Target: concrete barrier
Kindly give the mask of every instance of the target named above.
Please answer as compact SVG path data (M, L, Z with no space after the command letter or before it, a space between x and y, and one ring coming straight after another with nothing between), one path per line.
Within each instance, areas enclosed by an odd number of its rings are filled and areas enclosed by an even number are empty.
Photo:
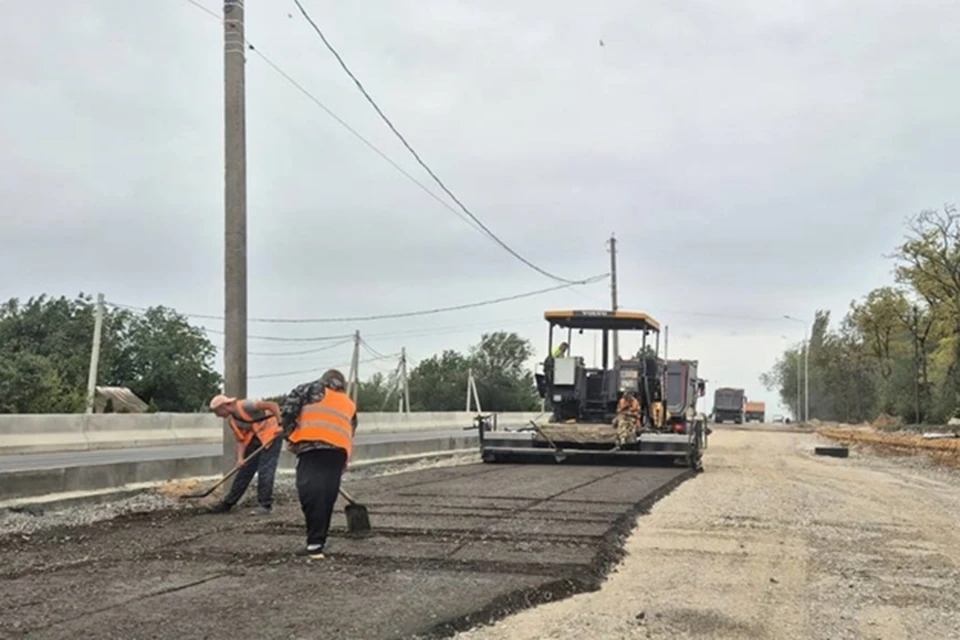
M0 415L0 454L41 453L198 444L211 444L221 442L224 428L222 420L209 413L183 414L158 413L154 414L91 414ZM424 412L407 414L380 412L358 414L358 430L363 433L397 433L446 429L466 429L474 424L475 414L466 412ZM497 416L499 426L521 426L542 414L536 413L502 413Z
M188 457L129 462L67 466L55 468L6 472L0 475L0 502L15 501L43 496L47 497L79 492L93 492L108 489L119 489L126 486L196 477L216 476L222 472L222 456L197 455ZM353 463L384 461L399 457L447 453L478 448L478 437L466 431L462 436L443 436L361 444L355 447ZM294 469L296 457L284 450L281 455L280 468Z

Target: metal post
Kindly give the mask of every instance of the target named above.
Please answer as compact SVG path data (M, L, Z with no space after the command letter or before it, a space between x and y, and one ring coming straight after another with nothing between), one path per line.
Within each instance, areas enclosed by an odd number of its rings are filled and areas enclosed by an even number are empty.
M226 395L241 398L247 395L247 270L246 245L246 157L245 134L245 41L244 8L242 0L224 0L224 94L225 228L224 301L225 307L224 390ZM232 467L236 459L234 437L224 420L223 457L223 468Z
M86 413L91 415L94 411L96 385L98 377L98 368L102 331L102 327L104 311L104 296L101 292L97 297L94 321L94 329L90 361L88 375L88 379L86 403Z
M611 258L611 293L612 309L615 313L618 309L617 279L616 262L616 238L612 232L609 242L609 250ZM618 332L614 329L612 337L612 342L614 362L620 356L618 341Z

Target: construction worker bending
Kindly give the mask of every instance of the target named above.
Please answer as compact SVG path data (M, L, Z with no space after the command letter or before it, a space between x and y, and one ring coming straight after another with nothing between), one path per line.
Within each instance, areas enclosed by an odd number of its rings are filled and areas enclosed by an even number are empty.
M258 507L250 514L257 515L267 515L272 512L275 477L282 446L281 429L279 424L280 408L276 403L268 401L240 400L219 394L210 401L210 410L221 418L227 418L237 442L236 452L238 465L263 447L258 454L238 471L230 490L222 500L209 510L214 513L227 513L239 502L253 478L257 474L257 487Z
M632 390L626 390L623 394L618 403L617 410L617 414L614 420L614 426L616 430L616 442L618 448L628 444L636 434L636 430L640 424L640 414L641 410L640 405Z
M345 377L337 369L330 369L317 381L303 384L294 389L282 403L281 422L290 451L297 456L296 485L306 525L306 548L300 553L314 559L322 559L333 512L340 488L341 479L352 454L353 440L357 424L356 406L347 394Z

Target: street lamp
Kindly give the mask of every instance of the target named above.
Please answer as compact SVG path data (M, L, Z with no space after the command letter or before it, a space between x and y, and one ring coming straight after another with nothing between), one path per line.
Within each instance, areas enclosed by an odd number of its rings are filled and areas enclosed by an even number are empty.
M806 321L787 315L783 315L785 319L803 324L805 328L804 339L804 400L803 423L809 422L809 359L810 341L807 336L810 332L809 325ZM798 411L799 409L799 378L798 380ZM798 359L798 375L799 373L799 357Z

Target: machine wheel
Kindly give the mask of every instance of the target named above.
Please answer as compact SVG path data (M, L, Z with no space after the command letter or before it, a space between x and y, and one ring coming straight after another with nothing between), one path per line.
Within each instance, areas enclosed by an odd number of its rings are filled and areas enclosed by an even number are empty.
M496 463L499 461L497 455L490 453L485 453L482 457L482 463Z

